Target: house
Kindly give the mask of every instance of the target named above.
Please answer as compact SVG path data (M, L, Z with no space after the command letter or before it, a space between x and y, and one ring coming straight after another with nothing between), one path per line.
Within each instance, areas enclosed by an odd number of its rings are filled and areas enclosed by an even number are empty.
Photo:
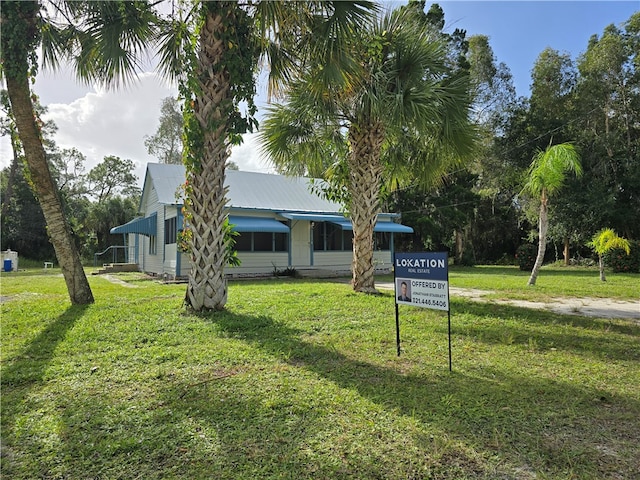
M313 179L231 170L226 171L227 206L230 223L239 234L235 239L241 267L227 267L226 272L229 276L261 275L290 267L298 270L317 269L349 274L352 258L352 228L350 220L341 213L341 206L311 192L310 183L320 181ZM172 278L188 276L190 268L189 255L178 251L176 239L183 226L181 186L185 180L185 168L181 165L148 163L140 203L141 217L111 229L111 234L123 234L129 262L137 263L141 271ZM396 214L379 214L375 229L375 260L377 269L388 271L392 264L394 233L412 233L411 228L395 222Z

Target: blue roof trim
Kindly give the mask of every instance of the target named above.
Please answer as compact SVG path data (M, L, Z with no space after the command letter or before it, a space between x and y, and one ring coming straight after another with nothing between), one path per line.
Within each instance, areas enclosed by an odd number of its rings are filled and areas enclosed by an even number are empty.
M394 222L378 221L374 227L374 232L380 232L403 233L413 233L414 231L412 227L407 226Z
M324 221L337 223L340 222L349 221L347 218L341 215L316 213L312 214L306 213L297 213L279 212L279 215L292 220L301 220L322 222Z
M374 227L374 232L380 232L403 233L413 233L413 228L398 223L386 221L378 221ZM330 222L338 225L344 230L353 230L352 224L350 220L335 222L334 221Z
M276 220L271 218L253 217L238 216L230 215L229 218L229 223L233 226L233 230L239 232L264 232L289 233L290 228Z
M154 213L148 217L143 217L134 219L127 223L113 228L110 231L111 234L125 234L134 233L150 236L157 236L157 213Z

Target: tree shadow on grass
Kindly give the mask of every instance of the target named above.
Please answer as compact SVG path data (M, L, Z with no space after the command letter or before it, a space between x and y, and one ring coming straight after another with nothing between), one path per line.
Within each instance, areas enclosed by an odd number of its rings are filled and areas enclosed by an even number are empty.
M49 323L33 340L29 341L21 352L9 359L2 372L1 384L4 390L17 388L22 389L27 388L42 381L44 373L54 355L56 348L64 339L67 333L84 314L88 306L84 305L72 305L54 320Z
M455 333L493 344L505 343L526 344L533 342L539 347L544 349L555 348L567 349L584 356L625 361L632 360L640 360L640 325L623 322L560 314L528 308L467 301L456 301L452 307ZM487 323L466 323L462 320L456 322L456 316L468 314L474 318L487 318ZM558 325L567 327L563 333L556 333Z
M640 429L621 421L619 417L634 418L640 413L640 403L637 398L623 397L613 398L598 390L561 378L556 379L516 376L498 367L475 371L447 373L436 370L431 374L404 374L399 360L396 365L367 363L348 353L302 339L303 332L263 316L257 317L224 312L209 318L221 331L235 338L247 341L293 368L312 372L344 389L357 391L359 395L386 409L419 420L426 429L433 428L462 442L468 449L455 452L464 465L474 465L474 478L491 478L491 467L486 464L479 465L472 451L486 462L497 455L501 457L501 463L513 466L530 466L549 475L570 473L580 476L580 471L598 471L604 479L611 474L628 476L634 469L629 453L640 439ZM342 466L351 475L371 474L380 460L373 459L367 467L355 459ZM183 402L173 398L172 405L177 409L207 416L212 413L206 409L193 408L194 402ZM222 429L220 434L230 450L228 454L235 459L239 459L237 439ZM430 446L413 434L407 433L412 442L426 449L424 461L428 461ZM265 427L261 424L250 425L252 415L248 413L248 428L254 436ZM215 415L219 423L236 422L237 418L224 418L217 408ZM289 457L294 457L299 446L297 438L289 447ZM272 449L268 441L256 440L264 450ZM287 422L286 416L273 421ZM506 478L519 478L505 472ZM250 410L257 407L244 405Z
M54 357L56 349L61 342L63 342L68 332L84 314L88 306L84 305L72 305L54 320L47 324L45 328L18 353L7 361L7 365L2 368L1 382L2 394L1 398L2 436L1 453L3 461L2 471L6 470L7 462L11 457L7 443L7 439L12 437L11 433L16 413L12 408L7 408L7 404L17 408L27 399L31 390L43 382L45 372Z

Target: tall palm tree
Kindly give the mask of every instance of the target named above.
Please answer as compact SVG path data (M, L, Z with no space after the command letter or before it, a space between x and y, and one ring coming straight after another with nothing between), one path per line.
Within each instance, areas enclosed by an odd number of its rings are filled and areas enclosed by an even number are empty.
M538 197L540 202L539 219L539 241L537 257L528 282L530 286L535 285L538 274L543 262L546 249L546 237L549 223L548 216L549 199L559 191L564 184L567 172L573 172L577 177L583 173L578 152L571 143L563 143L547 147L544 151L540 150L536 153L529 169L528 180L525 186L525 190Z
M131 53L145 44L152 30L145 26L151 24L150 10L139 2L51 2L45 7L38 1L4 1L1 10L2 73L5 79L12 112L24 152L32 183L45 217L48 234L53 245L73 304L88 304L94 301L70 227L64 215L58 190L52 178L42 141L40 121L35 112L30 84L37 70L36 47L42 46L44 64L56 68L63 59L72 60L79 79L112 82L128 78L135 66L135 57Z
M223 270L226 262L228 237L224 234L226 194L224 180L230 145L239 141L241 134L256 127L254 99L255 79L261 55L270 68L270 90L276 92L297 70L305 68L312 61L326 66L320 78L344 75L353 68L344 54L349 36L373 6L369 1L339 2L258 2L247 4L231 1L194 2L194 8L181 15L193 28L173 22L162 40L161 66L171 75L182 70L181 94L185 100L185 150L184 159L187 169L186 200L186 216L192 231L191 247L192 265L185 300L187 306L195 311L223 309L227 300L227 287ZM176 49L186 49L187 55L181 59L174 55ZM246 114L242 117L238 106L246 101ZM193 31L197 37L197 43L190 40Z
M367 33L354 41L351 52L359 61L359 70L351 75L348 82L334 84L324 87L317 82L312 68L289 90L286 104L271 108L261 135L264 149L279 169L293 171L302 166L312 173L325 168L332 172L342 172L341 180L346 190L346 202L353 226L353 253L352 270L354 291L375 293L373 254L373 230L380 207L381 188L385 180L407 180L429 185L440 178L445 168L470 154L474 139L474 130L469 121L470 100L467 77L462 71L454 75L447 63L446 48L440 39L415 17L415 13L408 9L399 9L385 15L369 26ZM344 156L327 160L329 154Z

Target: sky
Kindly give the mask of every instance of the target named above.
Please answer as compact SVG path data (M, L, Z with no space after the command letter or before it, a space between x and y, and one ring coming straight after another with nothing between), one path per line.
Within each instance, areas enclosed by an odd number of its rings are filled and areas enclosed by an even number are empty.
M445 15L445 31L450 32L457 28L466 30L467 37L477 34L487 35L497 62L505 63L510 68L518 96L530 96L531 70L539 54L548 47L570 55L574 60L585 51L590 37L594 34L600 35L608 24L622 25L634 12L640 11L640 0L618 1L456 1L448 0L436 2L443 8ZM76 148L85 155L87 172L107 155L133 160L141 186L144 178L146 163L158 161L148 154L144 145L145 135L153 135L158 127L161 101L168 96L177 96L177 88L164 82L152 71L141 73L137 82L124 89L109 92L96 86L79 84L68 71L39 73L33 88L40 98L41 103L49 108L45 119L54 121L58 128L55 140L60 148ZM274 171L266 158L260 157L255 134L247 134L243 145L233 148L231 158L242 170L270 173ZM8 167L12 154L7 136L0 138L0 168ZM266 87L258 84L257 108L266 104ZM385 6L397 7L405 2L384 2ZM433 2L427 1L427 10Z

